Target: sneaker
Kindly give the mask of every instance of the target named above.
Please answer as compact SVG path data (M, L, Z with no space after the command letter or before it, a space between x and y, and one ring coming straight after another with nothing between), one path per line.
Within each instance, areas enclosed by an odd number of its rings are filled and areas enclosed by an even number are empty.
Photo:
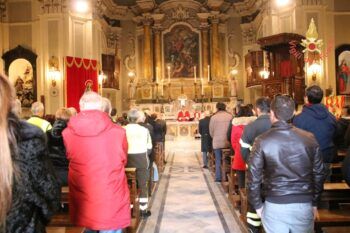
M147 210L143 210L145 211L141 211L140 215L142 219L143 218L144 219L149 217L150 215L151 217L151 211Z

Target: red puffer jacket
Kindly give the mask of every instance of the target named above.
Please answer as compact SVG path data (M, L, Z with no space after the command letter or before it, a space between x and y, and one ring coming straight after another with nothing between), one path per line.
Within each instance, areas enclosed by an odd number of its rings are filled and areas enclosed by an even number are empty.
M70 214L71 220L75 225L85 227L96 230L108 230L125 228L130 225L131 217L129 192L124 167L127 162L127 143L125 130L113 123L105 113L93 110L91 111L82 111L76 116L71 118L66 129L62 132L69 162L69 172Z
M238 118L234 118L232 121L231 142L232 147L234 151L234 156L232 164L232 169L237 170L246 170L246 165L241 154L241 150L240 141L245 125L255 120L257 118L255 117L240 117Z

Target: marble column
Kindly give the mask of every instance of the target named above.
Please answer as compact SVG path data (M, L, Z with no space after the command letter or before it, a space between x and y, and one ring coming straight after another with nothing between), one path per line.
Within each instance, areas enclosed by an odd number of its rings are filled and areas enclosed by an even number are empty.
M155 75L156 79L154 80L157 81L159 83L161 80L162 68L161 49L161 28L159 27L155 27L153 28L154 34L154 49L155 67L156 65L155 73L156 71Z
M211 18L211 40L212 44L211 51L211 61L212 66L211 69L212 79L215 80L216 80L220 78L220 57L219 38L219 19L215 16Z
M147 19L146 18L143 22L144 33L143 50L143 61L144 75L143 79L150 82L152 81L152 62L151 43L151 20Z
M202 54L202 77L208 77L208 73L209 57L209 52L208 47L209 49L208 31L208 26L202 26L201 29L202 46L201 50Z
M152 17L154 21L153 31L154 37L154 49L155 69L155 81L157 81L159 85L162 77L162 50L161 52L162 46L161 33L163 28L161 26L161 22L164 17L164 14L153 14Z

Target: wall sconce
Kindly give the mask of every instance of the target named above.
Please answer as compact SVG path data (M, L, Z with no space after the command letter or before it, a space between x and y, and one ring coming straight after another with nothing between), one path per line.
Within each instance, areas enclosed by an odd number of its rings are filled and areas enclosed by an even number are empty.
M51 86L54 87L56 86L57 82L60 78L61 74L58 68L59 67L58 58L54 56L52 56L49 61L49 67L48 76L51 81Z
M103 72L102 70L98 76L98 82L101 86L102 88L102 85L107 78L105 74Z
M264 79L268 79L270 74L271 73L264 68L265 69L259 72L260 77Z
M230 73L232 76L236 76L238 74L238 70L234 69L233 68L230 72Z
M317 77L318 74L319 76L322 72L322 66L319 64L315 62L309 66L308 69L308 74L311 76L313 81L316 81Z

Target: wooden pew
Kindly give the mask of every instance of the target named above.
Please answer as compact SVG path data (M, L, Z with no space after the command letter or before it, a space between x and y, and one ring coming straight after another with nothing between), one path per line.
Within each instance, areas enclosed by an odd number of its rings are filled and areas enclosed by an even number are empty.
M215 179L215 156L213 151L212 151L208 153L208 164L209 170Z
M330 209L338 209L339 207L339 203L350 203L350 188L346 183L342 182L340 183L325 183L324 185L324 189L321 196L321 204L323 201L323 203L327 202L329 206Z
M127 228L127 232L133 233L136 232L140 222L140 218L139 199L139 195L137 187L136 170L136 168L125 168L125 170L128 182L130 193L130 202L132 205L132 218L131 225Z
M162 144L162 143L157 142L155 143L154 152L155 158L155 162L157 166L159 174L161 174L164 170L164 160L165 155L164 148Z
M136 177L136 168L125 168L125 172L127 177L129 187L130 195L130 202L133 206L132 211L132 221L131 226L127 228L127 232L131 232L132 233L136 232L140 222L140 218L139 201L137 188ZM49 228L58 227L64 227L71 230L73 233L82 228L80 227L76 227L71 223L68 211L62 211L55 214L52 218L48 226ZM61 204L69 204L69 187L61 187Z
M221 175L222 181L221 179L221 184L225 192L228 192L229 188L228 176L230 175L232 169L231 168L231 155L232 157L231 150L229 149L222 149L222 153L221 168Z
M319 211L318 209L319 217L315 222L315 232L318 233L322 233L322 227L326 227L345 226L350 226L350 210L346 210L342 209L336 210L320 209Z
M228 177L228 185L229 183L228 190L228 196L229 200L233 206L233 207L238 208L240 205L240 196L238 188L237 177L235 172L232 168L230 174ZM231 156L231 159L234 159L234 156Z
M339 183L324 183L324 190L321 196L321 204L327 203L329 207L326 209L319 209L319 218L315 222L315 229L316 233L322 233L322 227L346 226L350 226L350 209L344 209L340 208L340 203L350 203L350 187L346 183L343 182Z

